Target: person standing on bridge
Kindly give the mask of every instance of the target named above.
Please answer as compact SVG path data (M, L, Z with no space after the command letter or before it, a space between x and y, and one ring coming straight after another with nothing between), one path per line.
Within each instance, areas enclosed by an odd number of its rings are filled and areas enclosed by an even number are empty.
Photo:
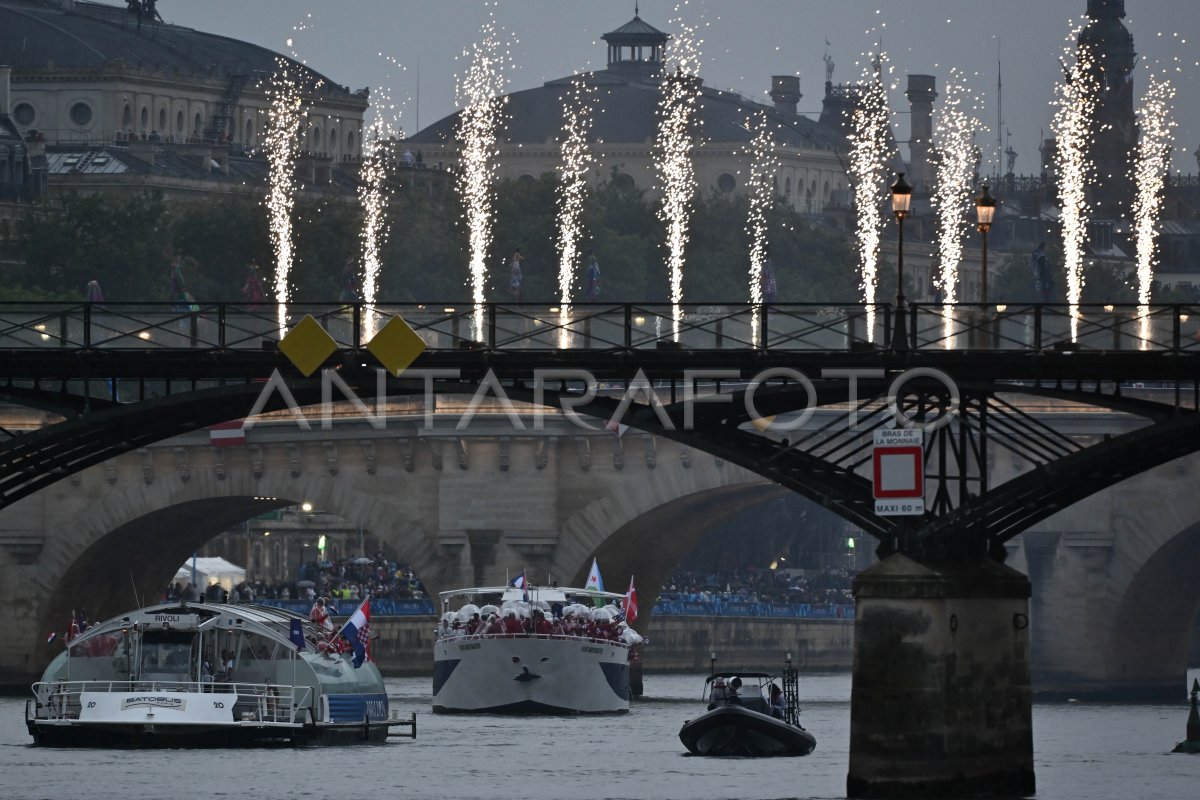
M519 304L523 302L523 265L524 259L519 248L514 250L511 260L510 268L509 295L513 302Z
M243 299L255 309L266 300L266 294L260 274L260 269L256 260L252 258L247 268L247 274L242 289Z
M585 276L585 286L584 301L589 302L594 302L599 300L600 294L600 269L595 254L590 254Z

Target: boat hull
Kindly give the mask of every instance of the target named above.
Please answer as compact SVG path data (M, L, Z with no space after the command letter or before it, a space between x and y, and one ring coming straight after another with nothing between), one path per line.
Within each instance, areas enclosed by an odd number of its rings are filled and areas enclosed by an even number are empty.
M433 703L433 713L538 714L627 714L629 707L629 679L628 648L620 643L568 637L530 636L453 638L440 641L435 645Z
M764 714L734 705L719 707L684 724L680 731L679 738L691 754L706 756L742 756L749 757L802 756L811 753L816 743L815 737L802 728Z
M169 726L149 724L121 724L105 725L42 721L30 721L28 728L35 745L53 747L90 747L142 749L167 748L289 747L294 746L350 744L387 741L390 727L387 723L293 725L273 726L246 724L216 726L206 725L187 725Z

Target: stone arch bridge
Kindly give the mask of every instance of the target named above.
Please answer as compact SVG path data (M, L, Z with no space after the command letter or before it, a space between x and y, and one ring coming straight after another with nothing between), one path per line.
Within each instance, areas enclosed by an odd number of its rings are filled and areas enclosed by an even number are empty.
M645 597L713 527L752 506L786 495L787 490L748 470L673 441L631 429L619 437L606 430L583 430L559 415L542 415L543 430L516 430L504 415L476 416L468 433L455 431L456 414L444 414L427 430L423 416L399 414L380 432L359 417L338 418L331 430L304 431L283 418L256 425L241 446L215 447L204 429L129 452L69 476L7 508L0 527L0 600L15 611L3 624L10 641L41 642L80 604L94 617L116 612L154 592L197 547L239 522L264 511L305 500L372 531L413 565L431 590L502 581L513 567L566 582L582 580L595 555L614 585L635 574ZM1200 572L1200 495L1192 490L1200 459L1191 455L1133 478L1056 514L1009 543L1010 563L1033 579L1032 630L1034 683L1038 692L1102 696L1174 696L1200 599L1193 577ZM1029 407L1069 438L1099 440L1137 427L1129 416L1046 405ZM0 656L1 682L12 685L36 678L48 653L21 648ZM999 482L1027 473L1033 465L1001 452L987 465Z

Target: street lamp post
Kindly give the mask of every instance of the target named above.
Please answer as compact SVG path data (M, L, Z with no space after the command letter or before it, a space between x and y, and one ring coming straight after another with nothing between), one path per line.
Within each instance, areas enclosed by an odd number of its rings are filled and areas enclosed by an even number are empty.
M898 173L898 178L891 188L893 212L898 224L897 290L891 341L891 351L904 351L908 349L908 343L904 289L903 256L903 238L904 222L910 211L912 188L905 180L905 173Z
M997 205L996 201L990 194L988 184L983 184L981 194L975 199L978 229L982 236L981 267L981 279L980 302L985 305L988 301L988 236L993 220Z
M993 220L997 203L990 194L988 184L983 184L981 193L976 199L977 226L982 237L981 262L980 302L982 306L977 319L971 328L972 345L988 349L994 346L996 320L987 305L988 301L988 236Z

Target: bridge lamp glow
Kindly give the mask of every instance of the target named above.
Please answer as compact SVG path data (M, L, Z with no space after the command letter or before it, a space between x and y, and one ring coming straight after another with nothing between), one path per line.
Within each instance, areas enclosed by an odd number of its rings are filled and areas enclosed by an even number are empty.
M1187 322L1189 319L1189 315L1184 313L1179 315L1179 318L1181 322Z
M151 332L143 330L138 333L137 336L144 341L148 341L151 337Z
M998 313L1003 313L1007 311L1007 304L997 304L995 308Z
M646 320L644 316L638 316L633 319L635 325L640 327L645 325Z
M306 501L302 503L301 508L305 513L311 512L313 510L313 506L311 502Z
M263 534L264 537L269 537L271 534L271 532L269 531L264 531Z
M770 563L769 568L771 570L775 570L777 569L779 565L778 560L774 560Z
M856 546L855 540L852 536L847 539L847 549L853 551Z

